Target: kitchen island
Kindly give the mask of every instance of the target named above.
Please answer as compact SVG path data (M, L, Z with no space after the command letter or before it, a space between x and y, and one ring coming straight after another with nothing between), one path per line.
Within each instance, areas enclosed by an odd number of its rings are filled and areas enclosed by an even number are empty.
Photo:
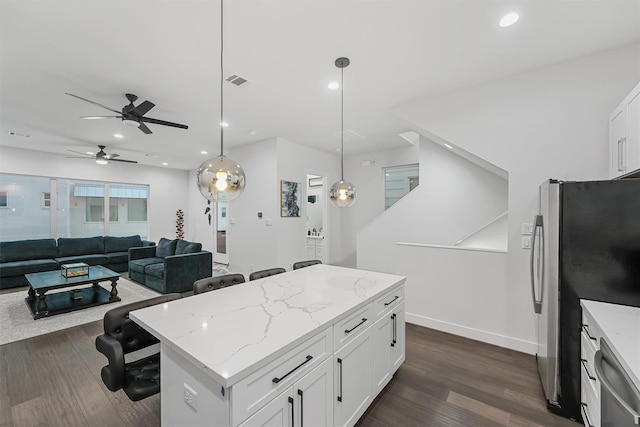
M131 312L131 318L158 338L161 343L161 419L164 426L197 426L322 425L349 426L354 424L404 361L404 277L320 264Z

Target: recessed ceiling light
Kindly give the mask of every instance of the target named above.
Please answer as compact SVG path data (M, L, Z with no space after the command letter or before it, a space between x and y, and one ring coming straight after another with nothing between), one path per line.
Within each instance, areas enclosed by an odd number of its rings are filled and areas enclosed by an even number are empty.
M328 83L328 89L332 90L336 90L340 87L338 82L336 81L332 81Z
M256 135L257 131L256 130L252 130L248 132L250 135Z
M123 135L119 133L115 133L114 135L113 133L113 137L118 139L122 139L123 137Z
M168 166L168 163L167 162L163 162L162 165L164 166Z
M208 152L203 150L204 151L199 152L204 155L208 154Z
M512 12L513 13L509 13L502 17L499 23L500 28L501 27L507 27L512 25L516 23L519 19L519 15L518 13Z
M442 144L447 148L451 150L453 150L453 146L449 145L451 144L446 143Z
M220 126L223 127L227 127L230 125L226 122L220 122Z

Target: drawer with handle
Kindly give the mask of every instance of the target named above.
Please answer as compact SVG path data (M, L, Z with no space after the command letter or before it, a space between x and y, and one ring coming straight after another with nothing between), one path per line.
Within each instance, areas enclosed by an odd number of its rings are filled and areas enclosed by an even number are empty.
M253 373L247 376L233 386L231 394L232 406L232 419L233 425L237 425L255 412L288 387L295 381L312 370L333 354L332 328L329 327Z
M375 300L373 304L374 306L374 313L376 320L382 317L383 315L391 310L404 300L404 286L402 285L390 290L386 292Z
M338 350L349 342L363 331L373 324L372 304L370 303L353 311L334 325L334 351Z

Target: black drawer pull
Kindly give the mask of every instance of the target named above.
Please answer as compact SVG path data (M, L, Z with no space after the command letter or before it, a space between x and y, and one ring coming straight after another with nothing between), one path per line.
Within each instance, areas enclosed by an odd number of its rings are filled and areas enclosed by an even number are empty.
M587 362L585 359L581 359L581 362L584 369L586 373L588 378L593 381L596 381L596 378L590 374L589 370L588 369Z
M352 328L344 331L346 335L347 334L350 333L357 328L366 322L367 320L366 318L362 318L362 321L358 324Z
M396 342L397 343L396 339L397 331L396 314L394 313L391 318L393 322L393 340L391 346L395 346Z
M341 358L337 358L337 362L339 365L339 394L337 397L337 401L342 402L342 378L343 374L342 371L342 360Z
M399 298L399 296L395 296L392 300L386 303L384 303L384 305L385 307L392 304L394 302Z
M307 355L305 361L300 364L283 376L279 378L273 378L272 381L273 383L277 384L284 379L301 367L311 360L313 358L311 355Z
M582 327L586 334L587 334L588 338L592 340L597 342L597 338L592 337L591 335L587 324L583 324Z
M291 405L291 426L293 427L295 423L294 410L294 400L290 395L288 398L288 401Z
M303 399L303 390L299 389L298 390L297 392L300 397L300 427L303 427L304 418L303 413L303 406L304 408Z

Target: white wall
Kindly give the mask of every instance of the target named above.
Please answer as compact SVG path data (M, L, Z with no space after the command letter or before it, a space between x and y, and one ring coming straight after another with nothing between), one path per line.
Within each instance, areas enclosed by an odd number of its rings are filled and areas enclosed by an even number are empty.
M345 179L353 183L356 188L356 202L352 207L342 210L342 228L344 232L341 242L342 250L342 265L356 268L356 236L358 232L379 215L384 212L384 168L394 166L419 163L419 150L417 145L388 150L384 150L352 155L345 157ZM368 166L362 166L362 161L373 162Z
M421 138L419 146L420 160L420 185L377 218L357 235L357 267L379 271L389 271L394 261L389 257L394 244L399 241L453 246L456 241L487 223L505 211L507 207L507 182L502 178L454 154L447 149Z
M306 173L324 174L334 181L338 177L339 161L336 156L306 147L296 143L279 138L268 140L235 148L228 154L243 166L246 174L247 182L244 194L234 201L229 203L229 221L227 235L230 270L248 275L252 271L275 267L291 268L293 262L306 259ZM280 217L280 183L281 179L301 183L299 204L301 209L300 217ZM327 223L327 239L330 243L330 255L329 262L339 259L340 213L337 208L329 208ZM262 219L258 218L258 212L262 212ZM268 220L273 225L267 226Z
M290 240L291 236L282 235L279 220L279 182L277 176L277 141L275 138L260 142L246 145L234 149L228 155L235 160L243 167L246 177L246 185L243 194L235 200L228 203L227 224L227 250L229 257L229 271L242 273L246 275L254 271L278 266L277 249L277 241L282 238ZM272 221L272 226L266 226L268 220ZM258 218L258 212L262 212L262 219Z
M176 170L137 165L113 163L105 166L96 165L95 162L78 159L69 159L63 156L29 150L25 150L0 146L0 172L17 174L121 183L129 183L149 185L150 189L148 209L149 239L157 242L161 237L175 238L176 230L175 226L177 209L182 209L188 217L190 213L187 192L188 172ZM185 221L185 237L191 233L189 221Z
M484 85L399 107L395 112L408 122L415 131L444 139L501 167L509 172L509 251L507 257L507 287L493 297L501 303L504 334L516 340L535 342L534 316L531 305L528 273L529 251L521 249L521 223L530 222L537 207L537 187L544 179L553 178L572 180L606 179L608 175L608 117L610 112L640 79L640 45L626 47L545 68ZM477 284L468 284L468 291L474 290Z
M279 233L277 244L278 266L290 269L294 262L307 259L306 252L306 185L304 185L308 173L324 176L327 176L329 186L339 179L340 168L340 161L338 156L310 148L278 137L277 151L278 159L277 181L279 199L279 180L285 180L301 183L301 201L301 218L280 218L278 215ZM341 222L342 209L336 207L326 200L321 200L320 203L328 203L325 233L325 252L328 248L327 262L333 264L341 264L342 260L341 239L340 239L342 227Z

